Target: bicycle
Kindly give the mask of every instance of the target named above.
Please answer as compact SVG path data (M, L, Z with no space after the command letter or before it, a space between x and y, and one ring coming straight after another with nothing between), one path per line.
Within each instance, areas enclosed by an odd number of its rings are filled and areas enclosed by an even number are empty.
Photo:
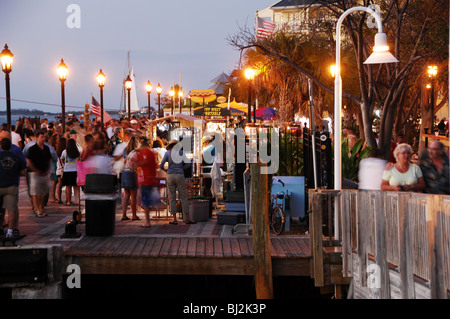
M271 194L271 201L269 207L269 219L270 225L272 229L275 234L279 235L283 232L286 218L285 210L290 209L290 199L289 190L286 190L286 194L284 191L280 191L276 194ZM285 185L279 178L278 180L284 187ZM278 201L281 200L281 203Z

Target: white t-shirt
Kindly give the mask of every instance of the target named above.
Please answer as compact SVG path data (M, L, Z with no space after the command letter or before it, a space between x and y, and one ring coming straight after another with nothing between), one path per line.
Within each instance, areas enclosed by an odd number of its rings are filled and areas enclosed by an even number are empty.
M107 135L109 139L114 135L114 130L116 126L115 127L109 126L108 126L106 130Z
M358 177L359 181L358 188L362 190L381 190L381 185L382 181L383 173L386 167L387 161L377 158L365 158L360 161L359 166L359 172Z
M66 172L76 172L77 170L77 168L76 163L78 158L72 158L68 156L66 150L64 150L61 154L61 159L64 163L64 166L63 171Z
M113 174L119 175L123 170L124 168L124 151L127 145L127 143L125 142L121 142L123 143L120 143L115 147L112 156L113 154L113 157L121 156L122 157L118 160L115 160L113 166Z
M422 171L418 165L414 164L410 164L408 171L404 173L399 172L395 167L389 170L385 170L383 173L383 180L387 180L391 186L406 185L412 185L417 183L419 178L423 177Z
M12 144L15 144L13 145L19 146L19 142L23 140L22 139L20 135L20 134L17 133L13 131L11 131L11 140Z

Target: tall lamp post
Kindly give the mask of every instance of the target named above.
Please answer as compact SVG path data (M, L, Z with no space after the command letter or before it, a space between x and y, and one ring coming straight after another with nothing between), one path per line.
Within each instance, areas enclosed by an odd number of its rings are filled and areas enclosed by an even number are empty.
M150 97L152 89L152 85L150 81L148 81L146 85L146 89L148 96L148 119L150 119L151 111L151 101Z
M189 101L189 114L191 117L192 113L192 100L190 95L188 95Z
M174 111L174 99L175 91L173 87L172 86L169 92L170 97L171 96L172 103L171 110L171 115L173 115Z
M338 190L341 189L342 181L342 174L341 167L342 163L341 152L341 119L342 97L342 84L340 62L340 44L341 39L340 34L341 25L345 17L351 13L357 11L364 11L370 14L375 18L378 29L378 32L375 36L375 40L373 52L363 64L367 64L394 63L399 61L389 52L389 48L387 44L387 37L383 30L381 18L375 11L367 7L358 6L358 7L351 8L344 12L338 20L336 27L336 70L334 97L334 152L334 189ZM339 239L337 214L339 206L339 201L335 201L335 238Z
M100 90L100 96L101 114L101 125L103 129L104 123L104 115L103 92L103 88L105 84L105 75L102 71L102 69L101 68L97 76L97 79Z
M61 61L57 68L57 72L59 77L59 79L61 82L61 98L62 118L62 134L66 133L65 132L65 126L66 122L65 115L65 80L67 79L68 69L62 58Z
M158 117L161 117L161 98L160 98L162 91L162 86L161 88L160 83L158 83L158 85L156 89L158 96Z
M184 94L184 91L183 93L182 88L180 88L178 93L179 97L179 113L182 113L182 98Z
M131 102L131 98L130 93L132 85L132 81L129 75L128 75L125 81L125 86L127 90L128 100L128 110L127 108L128 115L128 119L130 122L131 118L131 108L130 104Z
M6 97L7 120L7 124L8 130L10 133L11 129L11 110L10 87L10 78L9 74L12 70L13 55L9 49L8 48L7 44L5 44L4 48L0 54L1 63L2 67L2 70L5 74Z
M375 45L373 49L373 52L363 64L369 64L392 63L399 61L389 52L389 48L387 44L387 37L383 30L381 18L375 11L367 7L358 6L358 7L351 8L344 12L339 19L336 26L336 70L334 97L334 110L335 114L334 125L334 138L335 142L334 153L334 189L341 189L341 118L342 96L342 84L340 62L340 28L345 17L349 14L356 11L364 11L370 14L375 18L379 32L375 36Z
M430 117L431 117L430 121L431 129L431 133L429 134L433 134L434 124L434 120L435 100L435 78L437 74L438 70L437 66L435 65L429 65L427 71L429 78L430 76L431 81L431 85L430 104Z
M251 117L251 82L254 78L255 76L255 70L251 68L247 68L246 70L245 68L245 77L247 78L248 82L248 123L250 123L252 122ZM254 122L256 122L255 120Z

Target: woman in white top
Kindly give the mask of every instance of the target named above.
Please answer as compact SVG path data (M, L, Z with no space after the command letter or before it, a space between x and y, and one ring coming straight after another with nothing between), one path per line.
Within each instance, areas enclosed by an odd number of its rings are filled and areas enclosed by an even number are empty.
M383 176L381 184L381 190L388 191L415 191L419 192L425 190L425 184L422 172L419 166L414 164L410 163L412 153L412 149L410 145L405 143L402 143L397 146L394 151L394 156L397 162L390 169L386 169L383 173Z
M74 192L75 202L78 200L79 188L77 185L77 167L76 163L80 155L76 142L73 138L69 138L67 142L67 148L63 151L61 155L61 159L64 164L62 181L62 185L66 187L66 206L72 205L71 198L72 188Z
M21 135L16 132L16 127L15 125L11 125L11 138L12 144L13 144L23 149L23 145L24 147L22 140Z

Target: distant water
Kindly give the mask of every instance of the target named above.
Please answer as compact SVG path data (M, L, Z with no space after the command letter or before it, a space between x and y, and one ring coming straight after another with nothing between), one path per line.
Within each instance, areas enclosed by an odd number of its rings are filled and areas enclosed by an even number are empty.
M30 117L28 118L33 118L37 117L41 119L47 118L49 122L54 121L56 121L56 116L57 115L53 114L31 115L27 114L28 115L14 114L12 115L11 116L11 125L15 125L17 120L19 120L19 118ZM7 116L5 115L0 115L0 125L3 123L7 123ZM110 114L112 118L114 118L118 119L120 115L112 113L114 114ZM90 116L91 120L92 120L92 115Z
M12 115L11 116L11 124L14 125L15 125L17 120L19 120L19 118L30 117L28 118L33 118L37 117L41 119L47 118L49 122L57 120L55 119L55 115L51 114L43 115L20 115L14 114ZM0 124L3 123L7 123L7 116L5 115L0 115Z

